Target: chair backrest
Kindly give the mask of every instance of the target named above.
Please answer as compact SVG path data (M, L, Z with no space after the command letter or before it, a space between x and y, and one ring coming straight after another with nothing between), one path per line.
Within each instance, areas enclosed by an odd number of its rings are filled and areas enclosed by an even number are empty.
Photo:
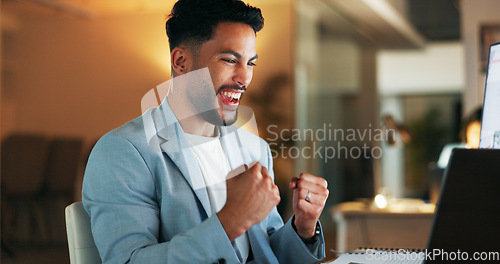
M70 261L71 264L95 264L102 263L97 249L95 245L91 231L90 219L81 202L76 202L66 207L65 212L66 226L67 232Z

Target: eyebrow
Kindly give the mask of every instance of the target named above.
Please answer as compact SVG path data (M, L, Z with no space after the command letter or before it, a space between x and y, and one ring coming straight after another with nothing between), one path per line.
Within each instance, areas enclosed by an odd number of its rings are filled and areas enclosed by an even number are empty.
M224 54L229 54L234 56L239 59L243 58L242 57L241 54L237 53L237 52L230 50L225 50L227 51L222 51L219 53ZM258 54L257 54L251 58L250 58L249 62L250 61L258 59Z

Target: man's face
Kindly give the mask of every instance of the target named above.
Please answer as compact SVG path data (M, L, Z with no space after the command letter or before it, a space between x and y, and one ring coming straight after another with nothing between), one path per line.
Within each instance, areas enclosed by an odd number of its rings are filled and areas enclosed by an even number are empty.
M192 98L197 102L203 102L213 104L216 109L214 111L202 113L202 116L209 122L216 125L231 125L237 120L237 110L243 94L250 83L253 75L253 70L257 56L255 46L255 33L251 27L242 23L228 23L224 22L218 24L211 39L203 43L194 57L192 70L208 67L209 71L215 91L216 98ZM212 93L202 93L198 96L205 96Z

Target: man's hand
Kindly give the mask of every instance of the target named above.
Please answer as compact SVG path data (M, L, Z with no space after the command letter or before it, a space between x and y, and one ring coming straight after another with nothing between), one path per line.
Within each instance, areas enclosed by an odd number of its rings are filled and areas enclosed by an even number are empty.
M329 194L327 187L327 182L325 179L305 173L301 173L299 177L292 178L289 187L294 190L293 193L293 208L295 216L294 224L300 237L304 239L309 239L313 237L315 232L316 224L322 212Z
M279 190L268 173L267 169L258 163L246 171L234 177L227 180L227 199L225 205L217 215L228 237L231 241L241 235L252 226L260 222L268 215L272 208L278 204L280 200Z

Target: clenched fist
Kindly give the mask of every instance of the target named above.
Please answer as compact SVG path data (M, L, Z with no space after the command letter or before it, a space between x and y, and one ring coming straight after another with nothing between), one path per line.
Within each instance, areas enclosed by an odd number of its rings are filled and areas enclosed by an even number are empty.
M293 193L293 208L295 216L294 222L298 235L304 239L308 239L313 237L315 233L316 224L322 212L329 194L327 187L327 182L325 179L306 173L301 173L299 178L295 177L291 180L289 187L294 190Z
M225 205L217 215L228 237L231 241L244 233L252 226L263 220L269 213L280 201L279 188L275 185L266 168L257 163L244 172L227 180L227 199Z

